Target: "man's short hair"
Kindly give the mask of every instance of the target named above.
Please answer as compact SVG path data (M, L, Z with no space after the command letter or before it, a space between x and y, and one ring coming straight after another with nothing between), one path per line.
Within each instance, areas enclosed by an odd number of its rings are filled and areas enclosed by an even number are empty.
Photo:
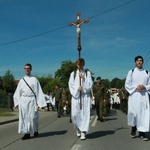
M142 62L144 62L143 57L141 56L136 56L135 59L135 63L138 59L142 59Z
M25 66L29 66L32 71L32 65L30 63L26 63L28 64L25 64Z
M83 58L79 58L76 62L76 64L83 64L84 67L85 64L85 60Z

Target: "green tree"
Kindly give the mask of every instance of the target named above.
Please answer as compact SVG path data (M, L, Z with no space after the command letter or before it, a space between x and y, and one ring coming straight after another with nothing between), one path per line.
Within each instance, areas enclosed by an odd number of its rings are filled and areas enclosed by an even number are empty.
M0 89L2 89L2 77L0 75Z
M121 87L124 87L125 85L125 80L127 79L122 79L121 82Z
M124 79L115 78L113 79L112 80L110 83L111 88L115 88L120 89L123 87L124 87L125 83L125 79Z
M118 78L114 78L114 80L113 78L110 84L112 89L113 88L117 88L117 84L116 84L118 80L121 80Z
M64 87L63 86L58 78L52 78L45 86L44 88L46 92L51 91L53 92L55 89L55 85L59 85L60 87Z
M121 79L117 79L119 80L116 80L116 87L117 89L121 89L122 87L122 83Z
M40 77L36 76L36 77L39 81L42 89L45 94L50 91L54 91L55 84L56 86L57 84L61 86L63 85L60 84L60 80L57 78L53 78L52 75L47 75L49 76L44 76Z
M15 79L13 75L10 71L9 69L8 72L7 70L4 76L2 76L2 79L3 83L2 81L3 85L3 89L6 90L7 93L14 93L16 87L15 83Z
M67 61L63 61L61 65L61 68L56 71L55 74L55 78L58 78L60 81L63 87L66 88L68 87L68 83L70 75L71 72L76 70L76 63L74 63L69 60Z
M110 81L107 79L102 79L101 83L102 81L102 85L103 83L109 90L110 86Z
M52 76L50 75L46 76L39 77L37 75L36 77L40 83L41 87L44 88L44 87L52 78Z

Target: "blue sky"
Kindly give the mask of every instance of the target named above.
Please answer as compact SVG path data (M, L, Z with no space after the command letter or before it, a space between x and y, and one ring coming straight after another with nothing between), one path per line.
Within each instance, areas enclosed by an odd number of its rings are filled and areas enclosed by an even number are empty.
M3 76L6 72L9 69L15 77L15 79L21 79L24 75L23 67L25 63L31 63L33 66L32 74L40 76L54 75L55 71L60 68L62 61L70 60L74 62L78 57L77 43L76 26L69 26L69 22L77 20L76 16L77 12L81 13L80 19L82 20L88 18L90 23L81 25L81 43L82 47L81 56L85 59L86 63L85 68L89 68L93 72L95 77L100 76L104 79L108 79L111 80L116 77L123 79L126 77L128 71L134 67L134 57L141 54L145 59L144 69L150 70L150 59L149 61L150 53L150 8L150 0L72 0L0 0L0 76Z

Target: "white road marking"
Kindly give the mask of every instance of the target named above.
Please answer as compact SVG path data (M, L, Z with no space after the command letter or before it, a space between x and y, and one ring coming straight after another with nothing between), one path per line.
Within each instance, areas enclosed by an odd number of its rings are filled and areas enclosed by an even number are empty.
M90 122L93 120L94 116L91 116L90 118Z
M74 145L71 149L72 150L77 150L82 146L80 145L76 145L78 144Z
M91 126L95 126L97 121L97 116L96 116Z

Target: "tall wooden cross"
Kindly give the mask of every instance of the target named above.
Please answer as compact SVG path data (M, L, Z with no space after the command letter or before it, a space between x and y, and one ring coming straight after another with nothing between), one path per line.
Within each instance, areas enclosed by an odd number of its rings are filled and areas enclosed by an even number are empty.
M79 59L80 57L80 52L82 48L81 45L81 29L80 28L83 23L87 23L90 21L88 19L80 20L80 15L82 14L78 13L77 14L77 21L76 22L72 22L68 23L71 25L69 26L76 25L76 29L78 40L78 44L77 48L79 52Z
M80 20L80 15L82 14L78 13L77 14L77 21L75 22L71 22L70 23L69 22L70 26L75 25L76 27L77 36L78 40L78 44L77 48L79 53L78 52L79 56L79 60L81 57L81 53L80 53L82 48L81 45L81 29L80 28L83 23L87 23L90 21L88 19ZM82 109L82 97L81 99L82 94L81 96L81 90L80 92L80 109ZM80 87L81 85L81 77L79 82L80 82L79 85L80 83Z

